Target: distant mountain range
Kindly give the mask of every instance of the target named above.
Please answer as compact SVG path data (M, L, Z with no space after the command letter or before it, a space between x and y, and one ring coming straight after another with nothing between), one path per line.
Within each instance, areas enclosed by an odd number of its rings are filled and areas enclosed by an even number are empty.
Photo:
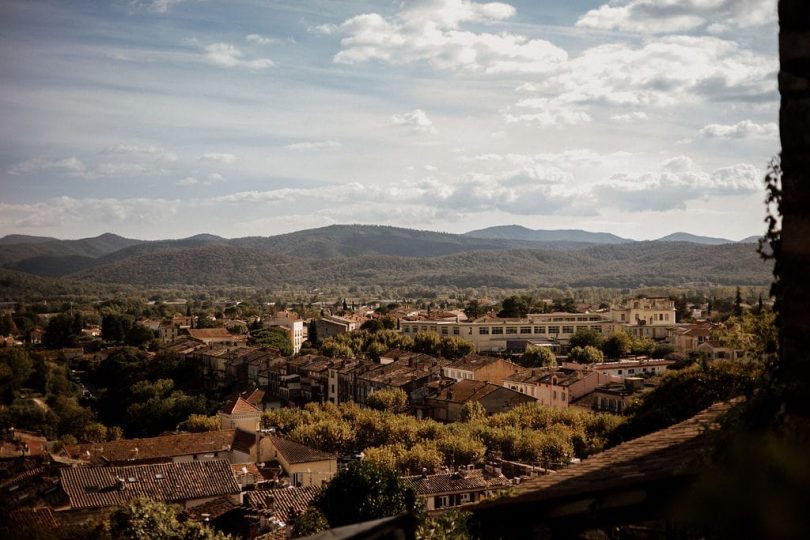
M587 286L630 287L692 283L765 284L770 281L770 265L761 261L752 245L677 233L655 241L639 242L608 234L575 230L535 231L516 226L494 227L461 235L382 226L338 225L274 236L227 239L206 233L178 240L141 241L108 234L82 240L62 240L14 235L0 239L0 265L6 269L8 288L16 277L26 275L66 279L73 282L100 283L154 287L185 285L291 286L312 287L364 285L397 286L434 286L523 288L538 287Z
M579 242L595 244L618 244L635 242L635 240L620 237L611 233L592 232L576 229L550 230L535 230L517 225L508 225L506 226L497 226L466 232L465 236L480 238L531 241L540 242ZM715 245L739 243L757 243L759 236L751 236L743 239L738 242L729 239L701 236L683 232L676 232L652 241L659 242L687 242L708 245Z

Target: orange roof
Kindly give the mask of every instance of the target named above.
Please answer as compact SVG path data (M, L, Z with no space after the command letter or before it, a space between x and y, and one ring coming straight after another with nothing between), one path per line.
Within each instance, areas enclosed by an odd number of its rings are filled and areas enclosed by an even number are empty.
M240 396L238 396L229 400L221 410L221 412L232 415L239 414L260 413L261 411L255 406Z

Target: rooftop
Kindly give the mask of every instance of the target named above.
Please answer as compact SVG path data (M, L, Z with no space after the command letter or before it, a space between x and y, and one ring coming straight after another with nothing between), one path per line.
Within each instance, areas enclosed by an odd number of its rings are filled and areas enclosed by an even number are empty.
M316 495L320 492L320 488L315 486L305 486L265 490L247 491L247 497L246 504L252 508L267 509L273 510L275 516L287 524L292 517L291 513L301 513L305 512Z
M289 464L312 462L336 459L336 456L312 448L295 442L272 435L268 435L273 445L276 449Z
M98 443L85 443L65 446L65 451L69 457L86 461L99 465L111 463L124 463L128 461L145 461L168 460L172 457L213 452L228 451L234 444L236 433L235 429L209 432L172 434L148 438L128 439Z
M511 485L507 478L496 476L486 477L483 470L479 469L468 471L463 471L422 476L423 475L407 476L402 478L408 486L412 488L418 495L425 496L448 493L452 493L491 489Z
M230 415L249 414L259 414L262 412L257 407L240 396L237 396L230 399L222 408L220 412Z
M225 460L215 460L153 464L118 467L81 467L60 469L61 485L68 496L72 509L98 508L113 506L140 496L163 502L174 502L217 497L240 493L240 488L235 479L229 463Z

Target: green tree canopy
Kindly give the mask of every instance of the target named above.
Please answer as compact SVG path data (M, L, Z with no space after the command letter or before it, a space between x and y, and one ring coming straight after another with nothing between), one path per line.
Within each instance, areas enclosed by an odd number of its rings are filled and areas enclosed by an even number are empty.
M602 348L605 357L616 360L628 354L632 345L632 340L630 336L623 332L616 332L605 339Z
M415 503L415 495L400 478L396 472L363 461L351 463L348 468L338 472L320 494L313 500L313 505L320 509L331 527L335 527L393 516L413 510Z
M557 365L556 356L550 348L546 347L535 347L526 351L517 361L518 364L524 367L553 367Z
M568 358L573 361L585 364L599 363L604 361L604 356L601 350L593 346L588 345L584 347L573 347L569 352Z
M369 395L367 399L367 405L373 409L394 412L402 412L407 408L408 400L408 395L402 389L396 388L378 390Z
M604 339L601 332L590 328L580 328L569 338L569 347L579 347L583 348L588 346L600 348Z

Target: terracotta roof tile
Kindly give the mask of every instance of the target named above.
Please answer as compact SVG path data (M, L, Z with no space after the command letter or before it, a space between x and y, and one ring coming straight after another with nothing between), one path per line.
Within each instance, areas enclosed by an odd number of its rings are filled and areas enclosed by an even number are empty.
M418 495L425 496L441 494L485 490L510 485L509 481L502 477L486 477L481 469L450 473L445 473L423 476L419 475L403 477L404 482L415 491Z
M82 467L60 469L61 484L69 499L71 508L76 509L110 507L129 500L135 497L143 496L162 502L174 502L216 497L240 493L240 488L235 479L229 463L225 460L217 460L142 465L121 467Z
M316 495L320 492L320 488L315 486L306 486L302 487L296 487L267 490L259 490L246 492L247 498L246 504L252 508L273 510L274 516L288 524L292 517L290 510L299 514L305 512Z
M233 446L236 436L236 430L222 430L209 432L172 434L148 438L128 439L116 441L97 443L85 443L65 446L65 451L70 458L89 461L95 464L123 463L137 461L145 461L168 460L176 456L227 451Z
M334 455L323 452L301 444L271 435L268 435L269 438L276 449L283 457L290 464L329 460L337 458Z
M221 410L221 412L232 415L258 413L262 412L255 406L240 396L233 398L226 403Z

